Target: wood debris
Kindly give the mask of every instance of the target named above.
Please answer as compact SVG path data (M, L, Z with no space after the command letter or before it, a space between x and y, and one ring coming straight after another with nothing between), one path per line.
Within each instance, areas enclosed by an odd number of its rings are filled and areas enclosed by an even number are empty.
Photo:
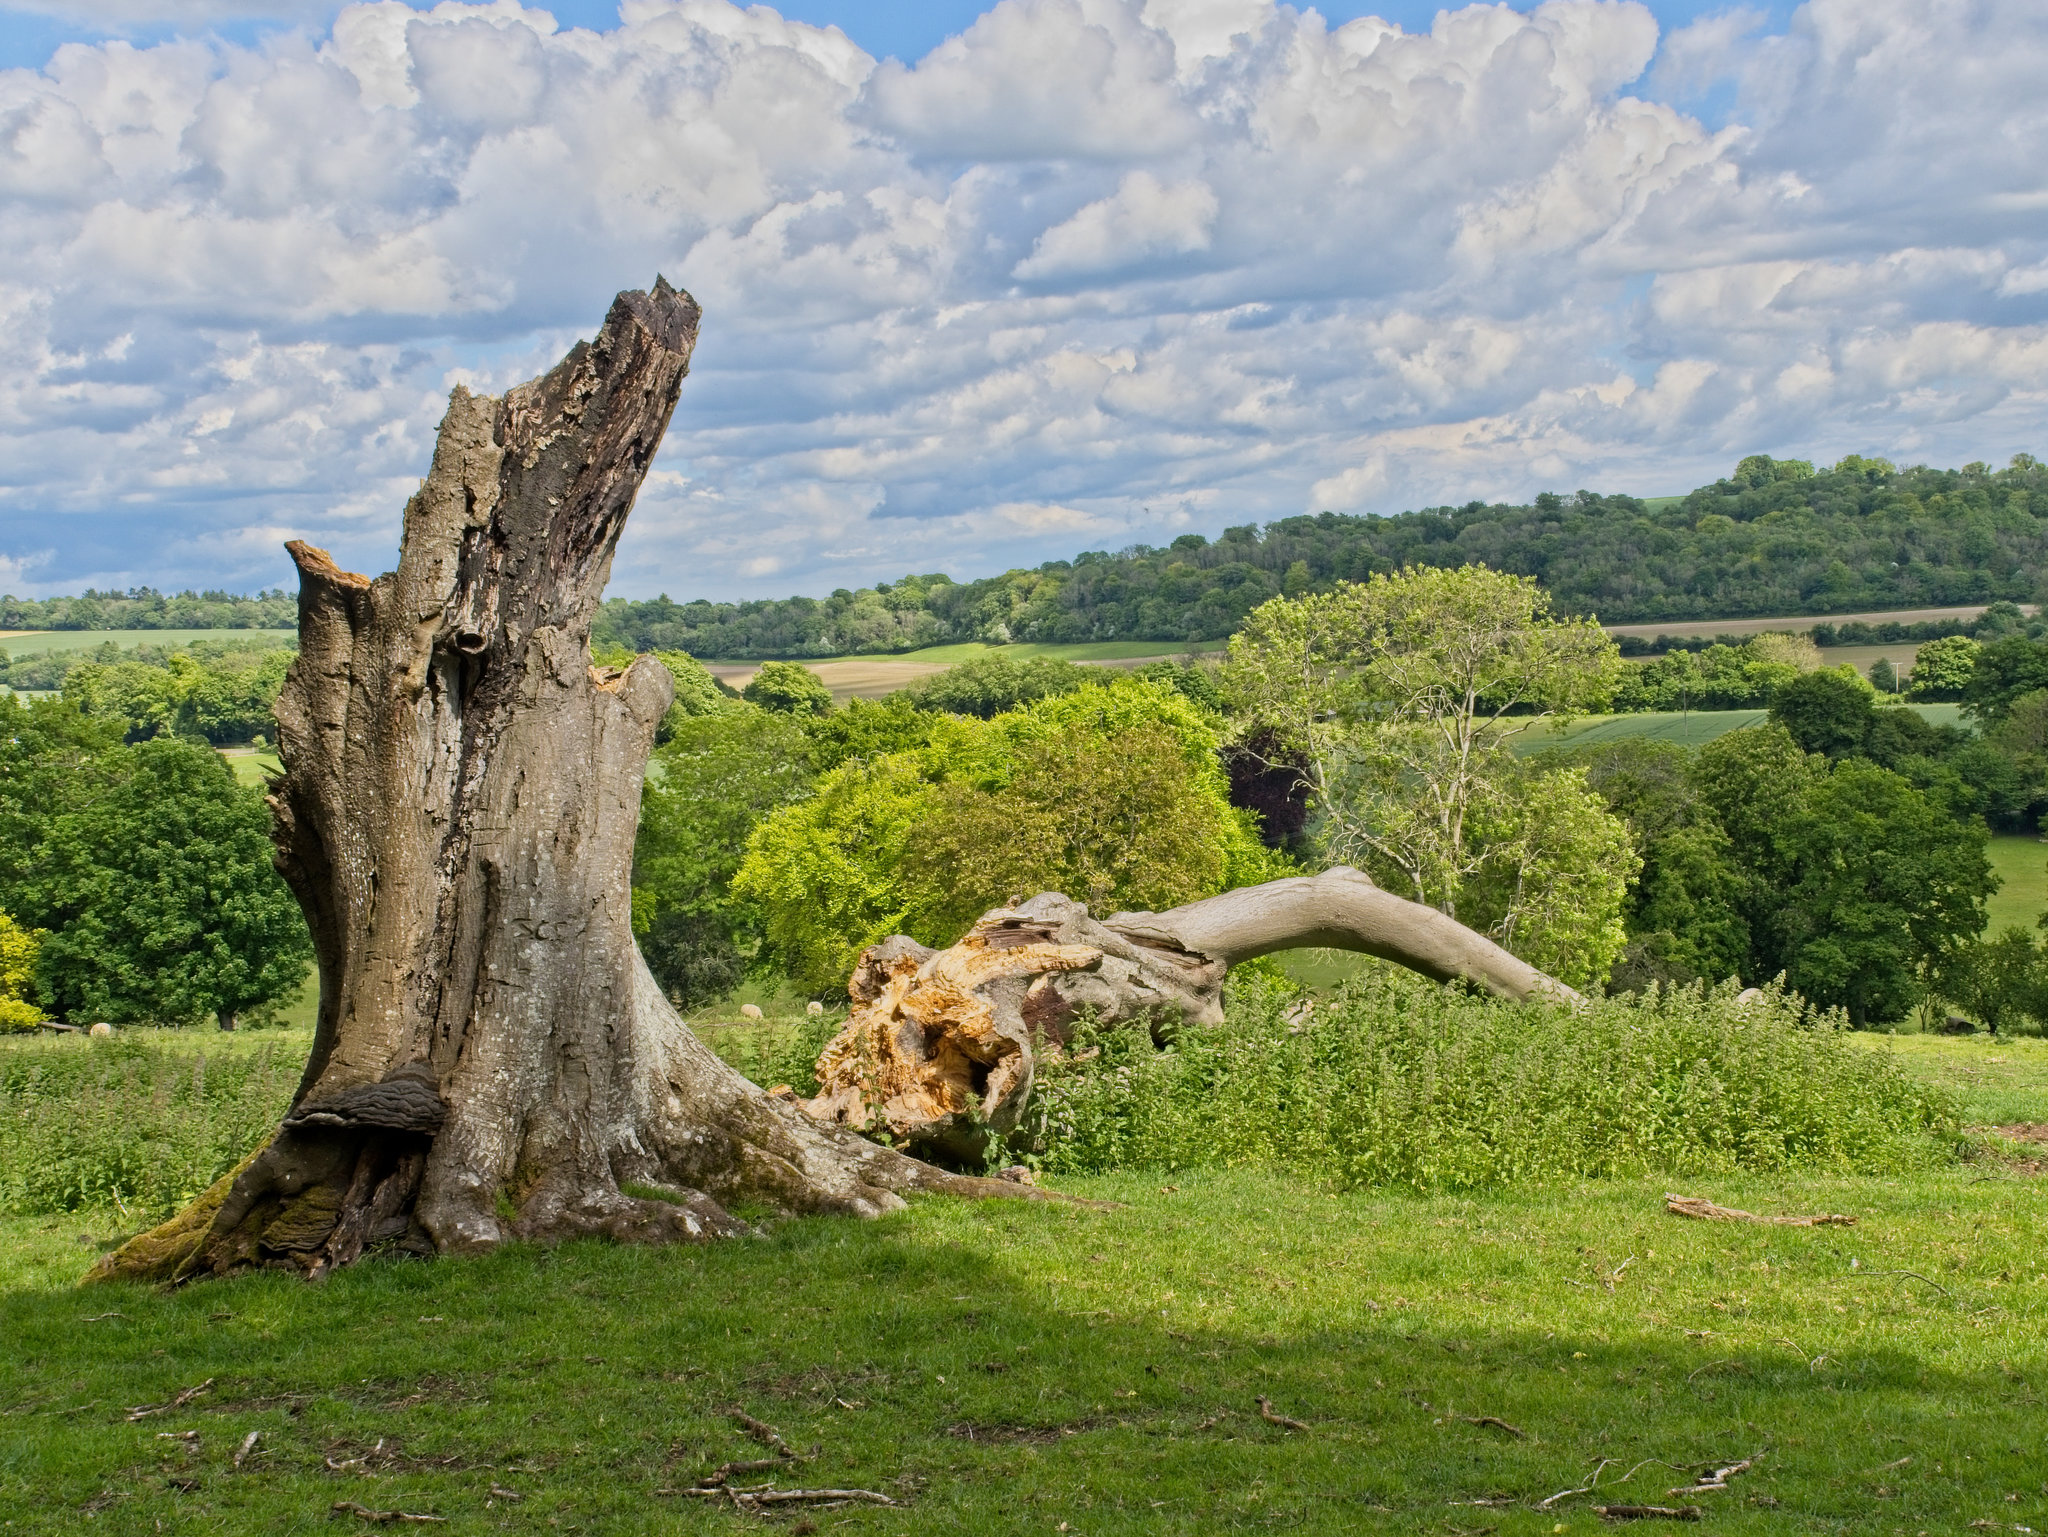
M1722 1490L1728 1487L1727 1480L1750 1470L1763 1453L1713 1470L1703 1475L1692 1485L1669 1489L1666 1493L1672 1496L1690 1495Z
M1667 1212L1675 1215L1701 1220L1751 1222L1761 1224L1811 1227L1825 1225L1854 1225L1857 1220L1855 1216L1840 1214L1819 1214L1798 1216L1776 1215L1759 1215L1744 1210L1721 1206L1707 1199L1666 1192Z
M675 1491L686 1497L713 1498L728 1498L737 1509L757 1513L764 1508L782 1504L815 1503L824 1508L860 1502L896 1507L897 1500L878 1492L858 1489L776 1489L771 1483L744 1489L728 1486L691 1488Z
M352 1501L336 1501L330 1508L333 1513L353 1514L360 1519L377 1524L422 1524L445 1523L448 1518L436 1515L411 1513L397 1510L379 1511L368 1508Z
M200 1384L182 1391L166 1403L133 1407L127 1412L126 1419L130 1422L183 1408L195 1399L212 1388L216 1379L210 1377Z
M260 1430L252 1430L246 1436L232 1458L233 1467L240 1468L257 1447L261 1434Z
M1490 1415L1470 1416L1459 1414L1451 1417L1475 1426L1496 1428L1508 1433L1517 1438L1523 1438L1527 1433L1498 1417Z
M1311 1427L1303 1422L1277 1413L1266 1396L1260 1395L1256 1400L1261 1418L1268 1423L1288 1429L1307 1432Z

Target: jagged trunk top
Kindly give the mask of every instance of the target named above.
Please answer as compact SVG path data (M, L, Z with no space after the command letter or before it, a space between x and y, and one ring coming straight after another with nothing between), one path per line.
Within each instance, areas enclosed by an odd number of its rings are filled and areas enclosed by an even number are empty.
M321 999L315 1041L293 1108L268 1145L187 1212L108 1258L100 1274L175 1277L267 1264L321 1272L382 1241L459 1252L522 1236L704 1237L748 1231L721 1204L743 1197L794 1210L877 1213L917 1186L981 1191L773 1103L705 1050L661 997L632 941L629 880L644 768L673 684L652 657L621 672L590 667L587 639L623 523L666 429L697 337L699 306L660 280L651 293L621 293L594 342L578 343L550 373L497 399L454 391L427 478L406 508L398 568L374 581L339 569L322 550L291 544L301 575L300 651L276 705L284 775L272 787L278 865L305 908L319 958Z

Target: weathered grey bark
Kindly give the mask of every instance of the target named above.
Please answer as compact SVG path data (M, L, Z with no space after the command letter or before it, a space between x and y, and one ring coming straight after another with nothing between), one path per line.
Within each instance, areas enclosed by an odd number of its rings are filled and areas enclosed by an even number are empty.
M1040 1050L1065 1045L1068 1025L1086 1008L1100 1021L1217 1023L1226 973L1238 962L1292 948L1323 947L1360 951L1399 963L1440 981L1463 979L1505 998L1576 1000L1579 994L1442 913L1384 891L1358 870L1343 868L1242 888L1162 913L1118 913L1098 922L1081 904L1055 892L983 916L960 942L939 952L900 935L865 951L849 984L854 1012L818 1060L819 1095L803 1104L819 1121L888 1133L898 1144L950 1159L973 1160L1016 1129L1028 1102Z
M877 1214L915 1187L1016 1195L1017 1186L951 1177L768 1098L703 1047L662 997L633 944L628 880L645 764L673 685L651 657L622 672L591 668L587 639L620 531L671 415L697 334L698 305L660 281L651 293L620 294L594 343L579 343L551 372L496 399L454 391L428 476L406 509L398 569L373 580L338 569L323 551L292 543L301 576L300 652L276 706L284 773L271 790L278 864L306 910L318 954L321 998L315 1043L292 1109L269 1143L182 1215L107 1257L97 1274L175 1279L263 1264L320 1273L382 1242L450 1252L587 1233L639 1240L706 1238L749 1231L727 1208L742 1198L790 1211Z

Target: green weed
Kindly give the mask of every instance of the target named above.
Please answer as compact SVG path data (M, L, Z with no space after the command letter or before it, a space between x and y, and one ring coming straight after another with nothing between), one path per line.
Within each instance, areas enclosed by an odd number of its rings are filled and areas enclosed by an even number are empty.
M81 1048L73 1042L12 1049L0 1057L0 1213L20 1216L108 1208L139 1220L160 1220L199 1194L257 1145L282 1114L298 1077L303 1053L283 1043L211 1055L118 1037Z
M1910 1077L1889 1057L1857 1048L1837 1020L1813 1017L1778 993L1740 1006L1733 988L1591 1001L1581 1009L1537 1009L1478 998L1376 966L1318 1002L1263 979L1235 989L1225 1025L1184 1029L1163 1053L1140 1028L1083 1030L1067 1055L1041 1066L1030 1127L1040 1165L1057 1173L1247 1165L1308 1172L1351 1188L1393 1186L1442 1191L1667 1172L1819 1170L1876 1173L1927 1165L1945 1156L1937 1137L1958 1127L1953 1101Z

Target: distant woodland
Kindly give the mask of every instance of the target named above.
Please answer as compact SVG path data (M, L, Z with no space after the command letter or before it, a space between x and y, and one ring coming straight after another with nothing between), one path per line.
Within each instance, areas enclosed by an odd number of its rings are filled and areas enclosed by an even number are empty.
M1298 596L1408 565L1450 568L1475 563L1540 580L1559 611L1623 623L1849 612L2039 599L2048 562L2048 467L2022 453L1999 471L1979 462L1958 469L1906 468L1854 454L1823 470L1803 461L1746 458L1730 476L1676 498L1544 493L1527 505L1471 503L1381 517L1328 513L1227 528L1217 540L1187 533L1163 549L1140 544L961 583L937 572L823 596L726 603L614 599L606 604L593 641L634 651L679 650L707 659L821 658L964 642L1210 641L1235 633L1251 610L1274 596ZM0 629L290 628L297 619L289 594L161 593L147 588L41 600L0 599Z
M1452 567L1475 563L1540 580L1560 612L1594 615L1609 623L1849 612L2035 599L2048 558L2048 467L2022 454L2006 468L1897 469L1886 461L1852 456L1829 469L1759 456L1744 460L1734 474L1682 497L1655 501L1589 492L1539 495L1531 505L1470 504L1378 517L1325 513L1226 529L1218 540L1184 534L1168 547L1096 551L967 583L934 573L824 597L729 603L613 600L605 605L601 639L636 650L683 650L708 659L810 658L906 650L958 642L1203 641L1233 634L1258 604L1409 565Z

